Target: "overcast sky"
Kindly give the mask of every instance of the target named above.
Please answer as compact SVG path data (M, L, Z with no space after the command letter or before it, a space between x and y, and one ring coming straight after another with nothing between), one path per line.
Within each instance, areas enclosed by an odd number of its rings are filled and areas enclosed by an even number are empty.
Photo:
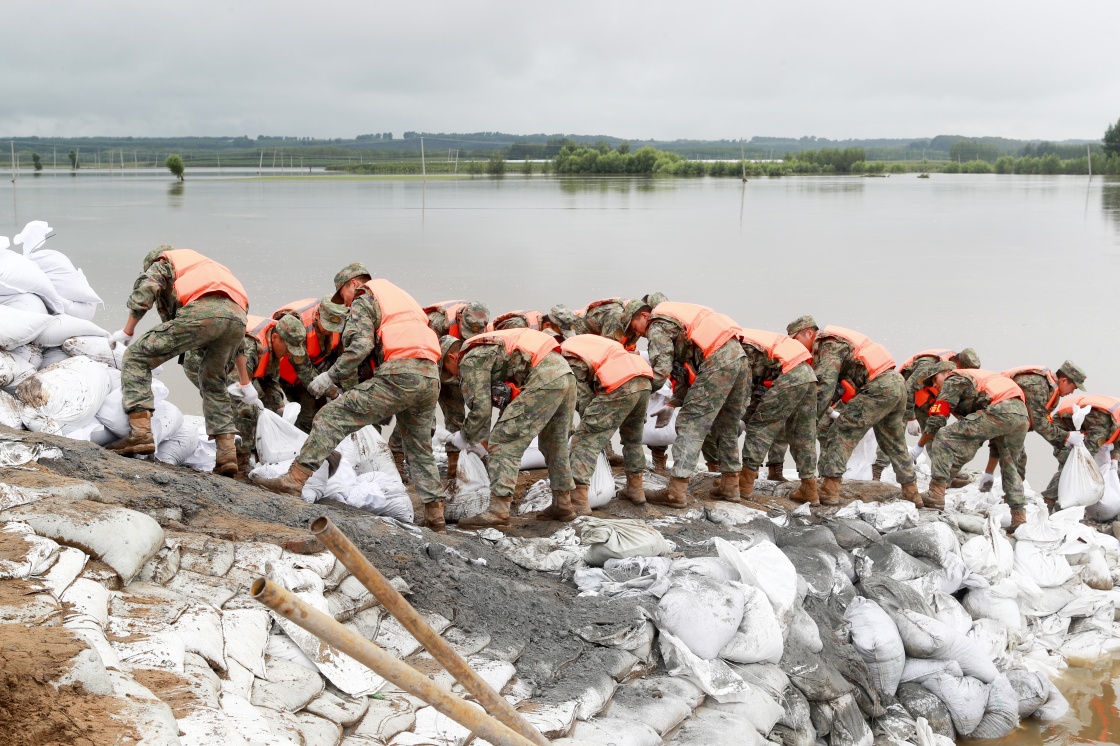
M1061 3L1018 0L823 2L483 2L248 2L200 0L173 4L117 0L43 2L13 1L0 10L6 60L0 69L0 136L175 135L285 135L350 138L360 133L414 131L605 134L636 139L719 138L814 135L828 138L915 137L952 134L1051 139L1099 138L1108 123L1120 117L1120 76L1113 61L1120 6L1115 0Z

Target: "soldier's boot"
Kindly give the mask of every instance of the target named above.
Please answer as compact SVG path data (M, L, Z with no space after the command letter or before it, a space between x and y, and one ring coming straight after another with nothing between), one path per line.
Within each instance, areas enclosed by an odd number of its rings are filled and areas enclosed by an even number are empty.
M958 473L958 474L952 477L949 487L954 488L961 488L967 486L972 483L971 479Z
M395 465L403 483L407 485L410 481L406 471L406 461L403 453L393 452L392 454Z
M924 507L923 500L917 488L916 480L912 482L900 485L901 487L902 499L912 502L916 507L920 509Z
M740 502L740 488L739 483L740 473L736 472L729 473L721 473L720 478L715 482L713 487L710 492L711 497L721 500L736 502Z
M816 478L803 478L796 490L790 494L790 499L796 502L817 506L821 504L819 497L818 486L818 482Z
M652 503L664 505L675 508L684 508L688 506L687 490L689 479L683 478L671 477L667 487L646 491L646 499Z
M297 461L293 461L288 472L278 478L256 478L252 480L253 484L278 494L286 494L300 497L304 485L312 475L312 471Z
M446 533L446 525L444 512L445 502L442 500L435 501L424 503L424 526L437 533Z
M783 470L783 464L769 464L767 477L768 481L783 482L789 481L784 477ZM742 492L742 485L740 489Z
M547 508L539 512L536 516L538 520L544 520L570 522L576 518L577 514L573 507L573 503L570 491L554 491L552 504ZM587 485L577 485L576 490L583 486L586 493Z
M458 451L447 451L447 469L446 476L449 480L457 478L457 468L460 452Z
M635 505L646 504L646 498L643 485L643 474L639 472L634 474L626 473L626 486L620 495Z
M1021 525L1025 524L1027 521L1025 509L1020 508L1011 510L1011 523L1007 530L1007 534L1014 534L1015 530Z
M235 478L237 481L247 483L249 482L250 465L250 454L238 452L236 456L237 462L237 471Z
M608 444L606 451L608 462L611 467L619 467L624 465L624 457L616 451L612 445Z
M840 505L840 488L842 481L842 477L824 477L819 486L819 496L820 504L827 506Z
M571 505L573 510L577 516L588 516L592 515L592 510L589 504L588 493L589 489L589 485L577 485L571 495Z
M225 476L232 477L236 475L238 471L237 455L234 434L229 433L215 435L216 449L216 461L213 473Z
M752 496L755 482L758 476L758 471L749 469L748 467L744 467L738 475L739 491L741 499L746 499Z
M720 473L719 465L720 466L719 462L706 461L706 468L709 473Z
M127 436L107 445L106 449L122 455L135 455L154 454L156 449L151 428L151 412L143 411L128 414L130 427L130 432Z
M927 491L919 496L925 507L940 510L945 510L945 504L944 497L948 484L936 480L931 480Z
M662 475L666 475L667 463L667 449L663 448L651 449L652 463L652 471L657 474Z
M881 477L884 470L883 466L876 464L872 465L872 481L881 481Z
M509 526L510 510L512 498L501 498L491 495L489 508L481 514L462 519L458 523L459 528L478 528L496 526Z

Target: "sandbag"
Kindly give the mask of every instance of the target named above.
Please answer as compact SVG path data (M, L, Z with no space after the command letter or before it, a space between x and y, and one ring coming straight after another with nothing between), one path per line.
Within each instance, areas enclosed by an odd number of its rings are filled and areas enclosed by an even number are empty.
M926 599L920 594L905 584L882 575L874 575L868 578L862 579L858 587L860 594L875 601L883 609L893 616L896 611L906 609L928 616L933 616L933 611Z
M780 626L769 600L761 590L748 585L738 585L744 599L742 618L735 633L720 651L719 656L726 660L744 664L763 663L779 663L784 650L784 643Z
M941 591L936 591L929 596L934 617L957 635L966 635L972 627L973 619L969 613L953 596Z
M488 472L480 457L473 452L461 452L457 468L457 491L445 505L445 520L453 522L482 513L489 507L490 493L490 484Z
M51 317L49 323L45 325L35 339L36 343L44 347L61 347L66 340L73 337L109 337L109 332L90 321L86 321L64 314L60 314Z
M0 294L0 306L6 306L15 310L44 315L49 315L46 306L38 295L23 293L21 294L6 295Z
M886 575L895 580L906 581L924 577L934 568L929 564L911 556L897 546L886 541L869 544L866 548L853 550L857 571L861 579L873 573Z
M1044 722L1054 722L1064 717L1068 712L1070 708L1069 703L1059 690L1052 682L1049 682L1049 693L1045 701L1034 713L1034 717Z
M164 440L177 434L182 427L184 415L180 409L168 400L163 400L157 404L151 420L153 438L158 448Z
M0 388L13 387L19 384L25 379L36 372L37 368L32 366L24 360L7 351L0 350Z
M1082 442L1071 447L1060 475L1058 485L1058 502L1062 509L1079 506L1095 505L1103 496L1105 487L1103 477L1092 456ZM1087 406L1075 406L1073 415L1074 429L1079 430L1085 417L1091 408Z
M875 541L880 541L881 534L869 524L858 518L826 520L825 525L833 534L838 545L843 549L850 551L857 548L862 548Z
M357 474L352 486L344 493L331 497L343 503L377 515L387 516L409 523L414 522L414 508L405 487L397 475L376 471Z
M590 517L582 521L581 543L588 548L584 559L591 566L601 566L609 559L622 559L630 557L644 557L665 556L673 550L658 531L637 520L615 519L601 519Z
M1095 504L1088 507L1086 513L1092 519L1101 522L1106 522L1114 520L1120 515L1120 475L1118 477L1117 462L1109 456L1104 465L1100 467L1105 487L1101 500Z
M14 348L7 350L14 356L26 362L33 368L37 370L42 367L43 351L42 347L34 343L30 343L20 347Z
M44 346L42 359L40 369L48 367L56 363L64 361L70 357L59 347L50 347Z
M199 434L197 425L192 422L186 422L180 410L179 414L180 426L175 432L160 439L158 443L155 458L161 462L177 466L182 465L194 455L199 443Z
M1006 672L1006 677L1013 688L1018 698L1018 715L1020 719L1032 716L1035 712L1048 698L1051 685L1048 678L1043 674L1020 669L1011 669Z
M797 595L797 572L793 565L776 545L768 541L761 541L744 550L740 550L722 538L715 537L713 541L719 557L737 570L740 581L759 588L766 593L780 622L787 623L791 618Z
M1056 547L1021 539L1016 544L1014 550L1014 570L1029 578L1042 588L1049 588L1063 585L1073 577L1074 573L1065 557L1056 551Z
M71 357L84 356L119 370L123 359L123 352L118 353L111 348L107 337L97 336L75 336L64 340L60 346L64 353Z
M265 409L260 411L258 418L255 442L256 452L262 463L278 463L294 460L298 455L308 435L272 411Z
M10 295L27 293L37 295L43 302L49 313L63 313L66 309L66 302L58 293L47 275L32 261L21 255L9 250L0 250L0 295Z
M103 365L82 357L74 357L50 366L29 377L17 387L16 396L22 403L21 417L29 430L54 434L64 434L69 430L83 426L93 419L110 390L110 379L108 369Z
M895 696L906 659L903 643L895 624L888 614L873 601L858 596L849 603L844 615L851 625L852 644L866 663L874 685L879 692Z
M21 405L19 401L5 391L0 390L0 425L12 428L18 429L22 428L21 409Z
M977 679L967 676L960 678L953 677L946 674L936 674L923 680L921 686L933 693L946 705L952 718L954 728L959 735L968 736L973 732L982 720L987 705L988 695L986 685Z
M759 694L756 689L744 681L727 663L720 659L705 660L692 652L686 644L665 629L661 629L658 636L659 645L666 672L672 677L689 681L718 702L751 702Z
M607 458L605 453L600 453L596 462L596 466L591 478L587 496L589 507L593 509L605 506L616 494L616 484Z
M676 439L676 420L680 408L673 409L668 425L662 428L656 428L656 413L665 406L672 396L672 391L670 386L667 382L662 388L651 396L647 412L647 419L643 431L643 445L651 447L666 447L672 445Z
M736 586L718 583L707 577L689 574L674 579L670 588L661 598L658 606L657 619L658 626L674 635L695 655L706 660L716 659L738 629L743 617L745 600L743 592Z
M983 535L972 538L965 542L961 549L962 558L970 571L983 577L991 583L998 582L1010 574L1014 566L1014 550L1005 536L997 517L989 514Z
M346 437L336 448L353 466L356 474L361 475L376 471L391 475L400 481L400 475L396 467L391 450L387 442L374 427L368 425Z
M873 467L877 457L878 445L873 429L869 429L856 445L847 461L845 473L841 476L846 480L873 480Z
M95 418L100 424L120 438L126 437L131 429L129 418L124 409L120 372L111 368L107 370L110 381L110 390L95 414Z
M18 348L33 342L51 322L52 317L35 313L22 311L12 307L0 305L0 349L11 350ZM0 252L0 254L7 254L11 252ZM4 291L0 286L0 295Z
M901 683L920 682L924 679L935 674L944 673L958 678L964 675L959 664L954 660L938 660L914 658L906 658L900 681Z
M987 588L971 588L963 597L962 604L974 620L984 618L994 619L1004 624L1009 630L1018 631L1024 627L1023 614L1017 601L1019 594L1019 587L1009 579L995 584Z
M937 695L916 683L906 683L899 686L898 700L913 717L920 720L926 720L934 733L955 741L956 733L949 709Z
M539 448L538 439L534 437L525 450L522 455L519 467L520 470L529 470L546 468L547 464L544 454Z
M67 256L55 250L40 248L30 248L24 245L24 255L29 258L46 274L60 297L69 301L90 304L102 303L101 299L87 281L82 270L76 268Z
M823 655L811 653L788 645L778 666L789 676L791 684L797 688L809 702L825 702L834 700L853 690L854 685L845 678Z
M884 535L884 540L898 547L910 556L927 560L943 567L947 554L960 554L960 548L955 534L947 524L940 522L924 523L916 528L900 530Z

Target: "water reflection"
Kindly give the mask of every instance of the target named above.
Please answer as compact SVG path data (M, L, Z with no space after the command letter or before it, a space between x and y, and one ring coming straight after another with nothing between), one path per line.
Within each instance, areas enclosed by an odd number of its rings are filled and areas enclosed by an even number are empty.
M1120 181L1105 181L1101 191L1101 209L1113 222L1118 229L1120 229Z
M558 182L563 193L574 194L598 192L602 194L611 193L627 194L634 192L648 193L659 189L658 179L651 177L590 178L572 177L559 177ZM668 183L659 188L668 188Z
M185 192L185 182L179 181L175 181L168 187L169 203L172 207L181 208L183 204L183 200L182 198Z

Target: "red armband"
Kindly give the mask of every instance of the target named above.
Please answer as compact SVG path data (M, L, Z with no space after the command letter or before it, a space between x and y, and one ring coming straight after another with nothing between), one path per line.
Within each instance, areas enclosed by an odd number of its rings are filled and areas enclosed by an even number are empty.
M844 403L848 403L856 396L857 391L853 384L849 381L845 380L840 383L842 391L840 399Z
M951 406L946 402L941 400L937 400L930 406L929 413L929 417L938 417L936 416L948 417L951 413Z
M513 401L519 396L521 389L517 386L511 382L507 381L506 385L510 388L511 394L510 400Z
M775 381L771 380L765 380L761 382L763 387L768 389L772 387Z

